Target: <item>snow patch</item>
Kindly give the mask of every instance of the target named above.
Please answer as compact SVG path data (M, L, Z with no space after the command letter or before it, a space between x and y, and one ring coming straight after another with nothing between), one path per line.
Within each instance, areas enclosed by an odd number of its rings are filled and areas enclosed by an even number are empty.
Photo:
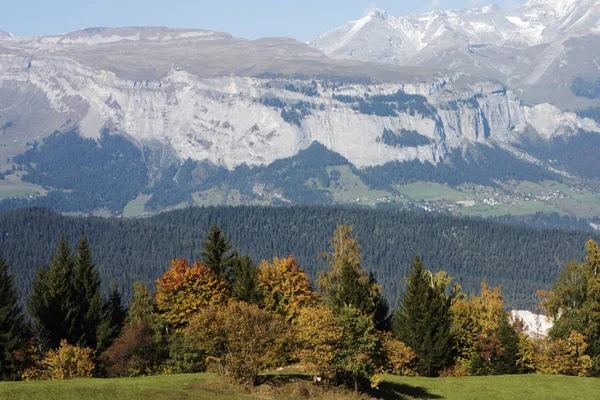
M516 310L511 312L513 320L516 317L522 320L525 324L525 332L528 336L535 337L543 337L548 335L548 331L553 325L553 321L545 316L540 314L536 314L530 311L524 310Z

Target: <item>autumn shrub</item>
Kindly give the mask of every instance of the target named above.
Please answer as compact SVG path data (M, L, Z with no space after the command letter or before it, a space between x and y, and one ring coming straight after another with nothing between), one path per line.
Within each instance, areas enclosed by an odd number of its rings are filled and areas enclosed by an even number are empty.
M282 317L267 310L261 309L257 306L237 301L231 301L225 305L215 305L200 309L190 322L184 333L194 348L205 355L207 363L213 362L221 364L225 373L235 379L256 386L259 372L265 369L281 365L286 358L285 351L288 340L289 326Z
M129 323L124 326L122 333L105 352L101 355L100 360L106 372L106 375L110 377L128 377L154 374L160 371L161 363L167 358L166 349L160 336L148 324L142 323Z
M588 346L583 335L573 330L567 339L544 339L541 346L541 350L537 355L537 371L544 374L572 375L582 377L587 376L592 366L592 360L590 356L586 354Z
M382 333L380 336L383 346L384 354L384 362L383 367L385 372L396 375L405 376L413 376L417 374L410 368L416 356L412 349L402 342L396 339L389 333Z
M91 378L94 370L93 353L92 349L70 345L64 338L60 343L59 348L55 350L51 350L46 353L37 366L27 369L22 374L23 380L36 380L41 379L60 380L76 378Z

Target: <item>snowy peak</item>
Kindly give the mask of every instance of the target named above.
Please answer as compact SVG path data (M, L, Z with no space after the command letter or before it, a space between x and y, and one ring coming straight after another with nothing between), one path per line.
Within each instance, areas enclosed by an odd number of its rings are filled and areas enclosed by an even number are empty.
M379 10L373 10L366 16L325 34L308 44L331 58L407 67L424 67L496 80L515 90L520 91L528 102L535 103L551 102L565 109L590 107L571 93L570 88L574 79L582 76L597 77L600 60L600 0L531 0L520 7L506 10L494 5L471 9L434 10L423 15L393 16Z
M385 11L377 8L373 8L369 13L367 17L373 19L378 19L385 20L389 18L389 14Z
M0 38L5 37L14 37L14 35L9 32L1 30L0 31Z
M495 5L467 10L435 10L423 15L395 17L379 9L374 9L365 17L330 32L311 42L312 46L320 49L333 58L345 58L405 65L413 64L411 58L416 56L418 52L428 47L447 48L467 43L497 46L509 46L525 48L592 31L598 30L600 18L600 2L596 0L532 0L515 10L504 10Z

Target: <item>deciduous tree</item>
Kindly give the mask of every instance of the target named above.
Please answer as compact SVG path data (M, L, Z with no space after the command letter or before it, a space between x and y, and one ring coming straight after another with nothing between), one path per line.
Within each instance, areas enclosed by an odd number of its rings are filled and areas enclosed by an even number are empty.
M191 267L185 259L172 259L171 267L157 282L157 291L155 297L156 304L160 313L167 322L176 329L184 328L189 322L191 316L203 307L222 303L229 298L230 294L225 285L210 268L197 262Z
M303 307L308 307L314 305L318 298L317 294L312 290L308 276L296 261L294 256L284 258L274 257L273 262L263 261L259 267L257 276L258 288L262 306L281 315L288 320L295 318Z
M236 301L231 301L227 304L215 305L200 309L190 322L185 333L197 350L208 356L209 360L221 364L225 373L241 381L256 385L259 371L280 365L285 360L284 351L288 338L289 327L283 318L267 310L261 309L258 306Z

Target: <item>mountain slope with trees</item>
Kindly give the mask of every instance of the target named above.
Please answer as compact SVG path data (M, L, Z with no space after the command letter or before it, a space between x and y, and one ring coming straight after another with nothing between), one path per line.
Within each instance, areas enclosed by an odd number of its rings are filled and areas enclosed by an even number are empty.
M326 269L326 262L318 256L327 250L327 242L338 223L351 224L362 248L363 266L375 275L391 305L397 301L397 290L415 255L420 254L425 264L434 271L444 270L459 280L466 291L477 291L483 277L492 285L502 285L507 305L512 308L532 309L537 306L535 291L546 288L558 277L563 265L572 260L583 260L584 244L592 236L596 241L600 237L589 232L530 228L477 219L413 212L356 208L300 207L209 207L187 209L165 213L146 219L105 219L94 217L69 217L44 209L26 209L0 214L0 248L15 274L15 283L23 300L40 266L48 265L57 243L63 233L71 243L77 242L84 231L96 257L94 261L104 284L103 293L109 292L111 282L116 281L127 302L131 297L131 286L134 281L143 281L153 287L155 278L168 269L172 258L198 259L204 239L213 224L217 224L240 254L248 254L254 262L293 255L314 280L318 272ZM235 269L241 277L251 266L238 265ZM252 296L251 281L248 294Z

